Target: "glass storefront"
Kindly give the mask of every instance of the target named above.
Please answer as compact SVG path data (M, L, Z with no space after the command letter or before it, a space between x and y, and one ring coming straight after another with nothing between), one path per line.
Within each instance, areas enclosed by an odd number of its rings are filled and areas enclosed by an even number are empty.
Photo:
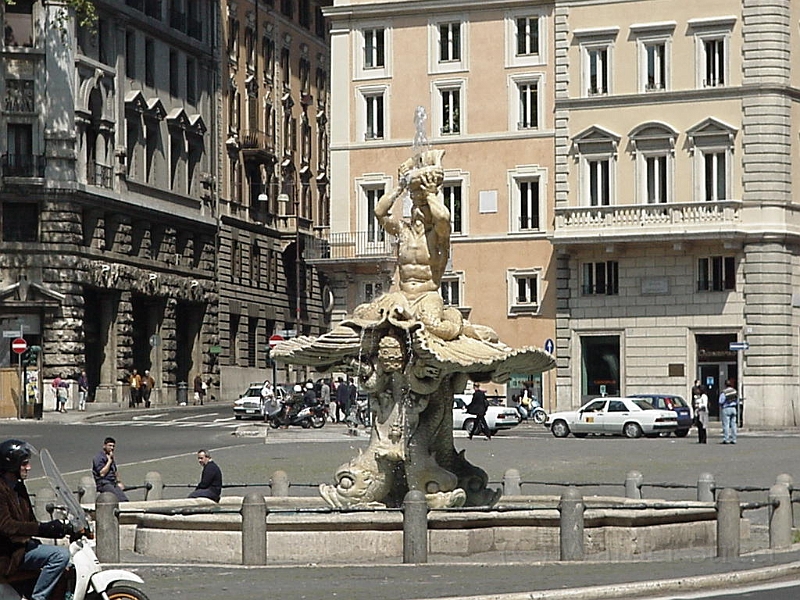
M581 336L581 389L582 403L591 398L604 395L620 395L620 343L619 336Z

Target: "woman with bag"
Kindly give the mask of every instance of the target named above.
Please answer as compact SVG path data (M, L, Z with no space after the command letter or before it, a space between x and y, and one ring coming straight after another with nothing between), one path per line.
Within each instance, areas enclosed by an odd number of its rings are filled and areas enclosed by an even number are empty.
M694 423L698 431L698 443L703 444L707 444L707 432L709 420L708 409L708 397L700 383L697 379L692 390L694 415Z

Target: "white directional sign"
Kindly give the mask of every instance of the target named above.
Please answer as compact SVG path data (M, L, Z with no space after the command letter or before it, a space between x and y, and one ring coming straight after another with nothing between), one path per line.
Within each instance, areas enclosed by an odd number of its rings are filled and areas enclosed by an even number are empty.
M743 341L739 342L729 342L729 351L741 351L748 350L750 346L747 341Z

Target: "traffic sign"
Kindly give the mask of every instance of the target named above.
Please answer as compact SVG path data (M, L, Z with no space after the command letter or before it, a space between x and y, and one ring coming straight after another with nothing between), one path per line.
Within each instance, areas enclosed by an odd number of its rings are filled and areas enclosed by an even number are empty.
M24 338L18 337L12 341L12 350L17 354L21 354L25 352L28 348L27 342Z
M269 348L273 348L278 345L278 343L284 341L284 338L280 335L274 334L276 335L272 335L269 339Z
M739 342L729 342L729 351L741 351L748 350L750 346L747 341L743 341Z
M545 341L544 346L544 350L549 353L553 355L555 349L554 342L552 339L549 338Z

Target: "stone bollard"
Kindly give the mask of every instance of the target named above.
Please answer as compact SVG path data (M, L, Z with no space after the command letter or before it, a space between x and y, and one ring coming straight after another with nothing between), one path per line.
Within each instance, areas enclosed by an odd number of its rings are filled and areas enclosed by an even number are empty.
M697 502L714 502L715 483L715 479L713 475L709 473L701 473L698 479L697 486Z
M776 483L782 483L787 485L790 497L790 501L793 499L795 490L794 489L792 476L788 474L779 474L776 479ZM800 502L792 502L792 523L793 527L800 528Z
M768 499L771 502L777 502L777 506L770 506L769 511L769 531L770 549L775 550L786 549L792 547L792 509L791 498L788 486L784 483L777 483L770 488Z
M113 492L103 492L96 498L96 555L101 563L118 563L120 558L120 535L118 510L119 506L119 500Z
M93 476L83 476L80 480L80 488L83 492L78 501L82 504L95 504L97 495L96 486Z
M565 561L579 561L584 559L584 513L585 507L581 493L576 487L570 486L562 494L559 505L560 517L560 560Z
M503 494L507 496L521 495L521 477L519 471L516 469L507 469L503 478Z
M642 474L637 471L631 471L627 473L625 481L625 497L629 499L642 499L641 489L643 478Z
M156 500L161 500L163 495L163 481L160 472L147 472L145 479L145 485L146 489L145 496L145 501Z
M55 518L59 518L59 515L53 516L48 512L47 507L48 504L54 505L56 501L56 494L49 486L37 490L34 505L34 513L38 521L49 521Z
M738 558L740 554L740 523L741 513L739 501L739 495L736 490L725 488L719 492L716 503L717 513L717 558Z
M265 565L267 557L266 528L266 519L268 512L264 496L256 492L252 492L244 497L241 510L242 518L242 565Z
M285 497L289 496L289 491L290 485L288 476L286 472L282 470L276 470L273 474L270 481L271 487L271 495L274 497Z
M405 495L403 505L403 564L418 564L427 563L427 551L428 541L427 516L428 508L424 493L418 490L412 490Z

